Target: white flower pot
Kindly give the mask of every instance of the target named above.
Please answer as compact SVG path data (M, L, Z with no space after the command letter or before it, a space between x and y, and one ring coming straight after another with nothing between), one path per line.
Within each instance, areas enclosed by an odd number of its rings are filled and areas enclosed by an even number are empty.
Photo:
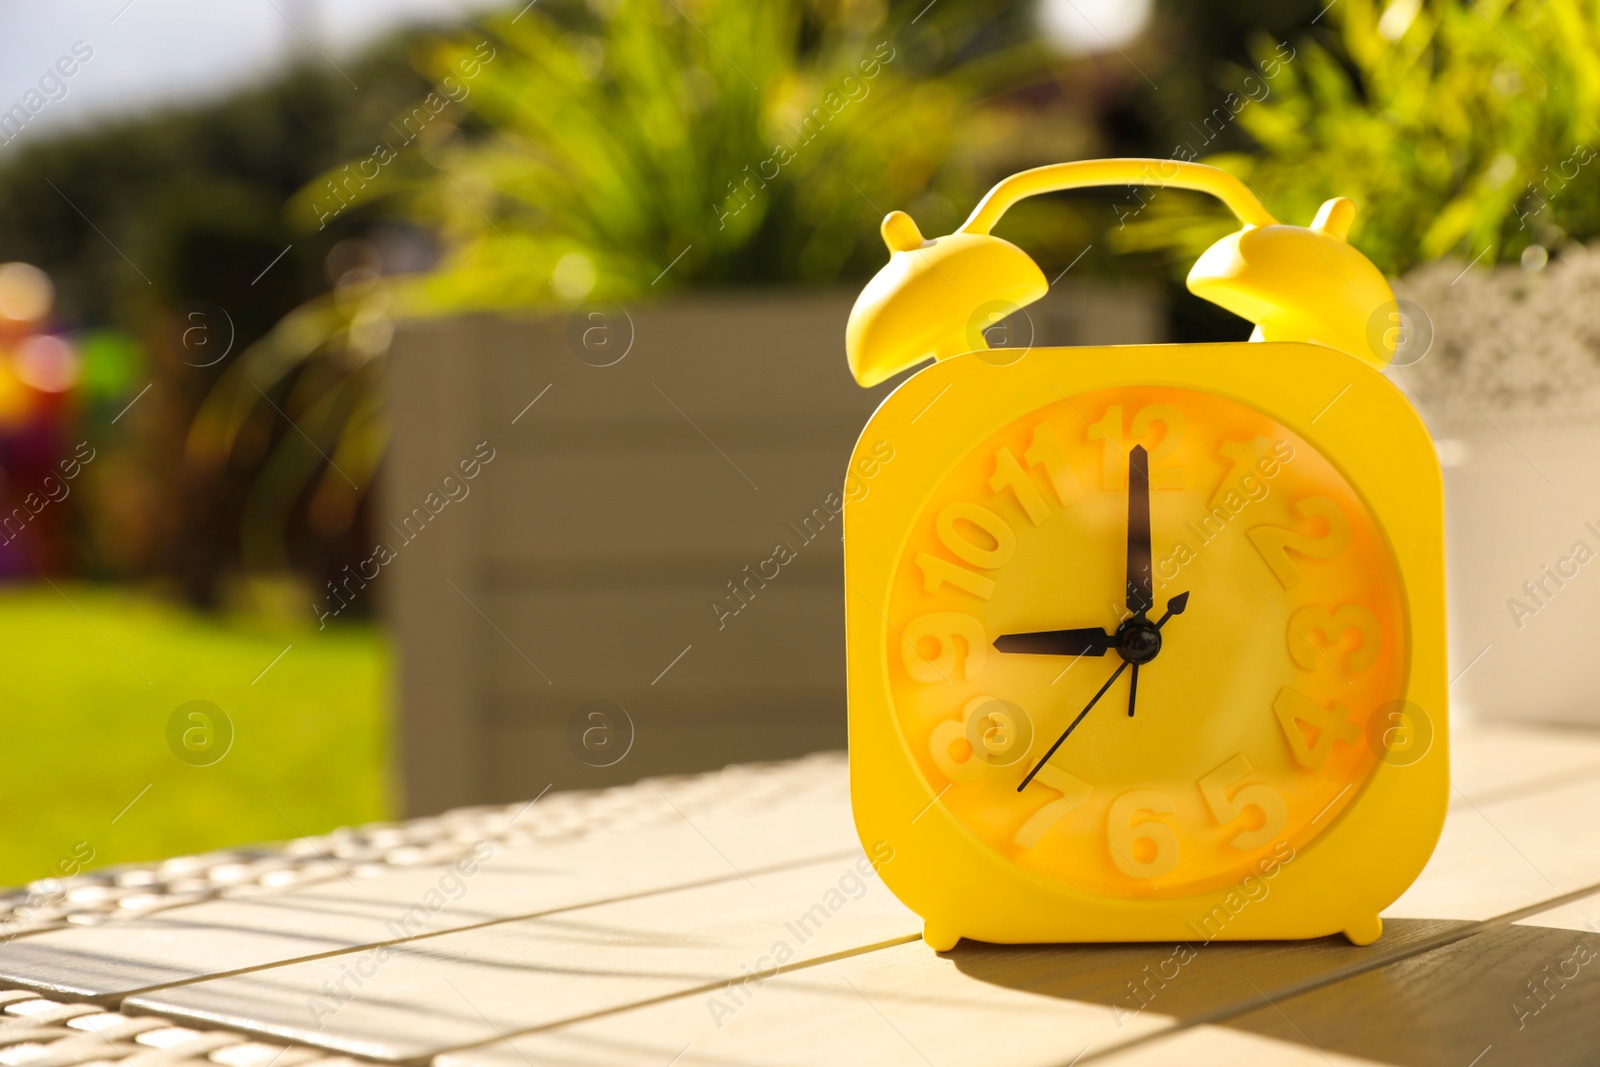
M1468 436L1439 439L1445 479L1452 705L1457 713L1478 717L1600 725L1600 461L1600 420L1509 420L1479 414L1480 427Z

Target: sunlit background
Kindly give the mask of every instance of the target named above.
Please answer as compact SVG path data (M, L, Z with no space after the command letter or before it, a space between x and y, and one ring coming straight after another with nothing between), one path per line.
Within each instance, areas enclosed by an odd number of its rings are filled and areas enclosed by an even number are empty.
M743 308L758 360L762 301L780 293L843 299L882 262L881 215L903 207L929 235L950 231L991 183L1026 166L1094 156L1139 155L1209 160L1247 178L1278 217L1304 225L1325 197L1350 195L1362 209L1352 239L1416 302L1428 339L1395 379L1421 403L1457 482L1524 428L1560 422L1587 443L1600 403L1599 275L1582 244L1599 232L1600 18L1572 4L1145 0L546 0L508 5L464 0L67 0L0 10L0 652L6 663L0 755L0 885L423 811L414 777L428 742L401 736L408 685L390 635L428 621L385 572L347 598L338 591L410 502L383 498L392 463L427 433L392 410L390 353L409 329L465 351L485 316L565 325L579 306ZM1231 226L1217 206L1181 192L1112 190L1037 200L1009 214L1000 232L1034 254L1062 300L1111 308L1130 340L1244 339L1249 326L1188 296L1180 281L1194 255ZM1457 597L1456 665L1473 667L1485 713L1528 713L1494 706L1535 645L1515 637L1530 624L1504 605L1550 553L1533 537L1498 577ZM594 782L807 748L825 730L621 764ZM1533 529L1545 522L1522 486L1593 475L1554 472L1531 443L1503 493L1492 470L1471 484L1475 508L1513 499ZM1572 721L1586 678L1574 669L1548 691L1545 716ZM842 336L815 351L816 371L844 381ZM216 731L217 758L196 759L181 738L186 728ZM529 501L561 496L560 481L528 483ZM1452 551L1479 569L1452 513ZM1595 603L1586 591L1563 596L1562 612ZM543 514L530 504L522 534L534 539ZM649 559L652 530L638 530L637 558ZM541 657L500 632L530 667ZM497 693L502 717L523 705ZM816 711L842 725L842 704Z

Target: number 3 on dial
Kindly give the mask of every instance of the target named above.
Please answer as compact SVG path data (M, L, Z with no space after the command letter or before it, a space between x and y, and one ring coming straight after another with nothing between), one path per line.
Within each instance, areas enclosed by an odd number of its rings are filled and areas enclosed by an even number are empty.
M1339 606L1332 611L1317 605L1308 605L1297 610L1289 621L1288 644L1290 657L1302 670L1314 670L1321 663L1331 665L1343 674L1355 674L1367 670L1376 662L1380 651L1381 633L1378 619L1372 611L1358 604L1349 603ZM1342 653L1346 656L1342 670L1334 658ZM1354 642L1347 640L1353 634Z

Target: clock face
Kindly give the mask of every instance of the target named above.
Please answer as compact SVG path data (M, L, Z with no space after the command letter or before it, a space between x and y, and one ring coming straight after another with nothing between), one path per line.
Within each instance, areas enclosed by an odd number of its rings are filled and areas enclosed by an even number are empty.
M1408 661L1406 621L1396 565L1377 520L1336 467L1302 438L1255 409L1221 396L1173 388L1125 387L1065 397L1016 421L965 455L934 489L912 526L889 594L887 658L891 696L902 739L940 803L980 841L1023 868L1080 891L1121 898L1181 897L1235 884L1268 856L1311 845L1358 797L1384 750L1392 710L1404 695Z

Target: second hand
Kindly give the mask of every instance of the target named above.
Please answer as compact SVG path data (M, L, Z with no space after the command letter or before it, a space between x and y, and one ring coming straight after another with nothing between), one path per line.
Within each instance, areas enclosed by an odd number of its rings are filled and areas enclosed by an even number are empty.
M1129 665L1129 661L1124 660L1057 740L1028 773L1016 789L1021 793L1050 758L1065 741L1076 727Z

